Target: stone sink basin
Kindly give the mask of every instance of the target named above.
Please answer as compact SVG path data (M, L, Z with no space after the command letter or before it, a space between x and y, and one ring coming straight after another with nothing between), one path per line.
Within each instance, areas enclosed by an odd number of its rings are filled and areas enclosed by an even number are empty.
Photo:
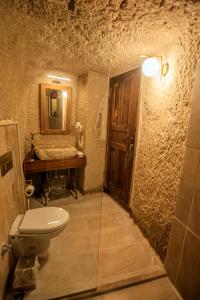
M35 146L35 153L38 158L42 160L56 160L65 159L77 156L77 151L78 151L74 146L70 145L46 145L42 144L44 145L39 145Z

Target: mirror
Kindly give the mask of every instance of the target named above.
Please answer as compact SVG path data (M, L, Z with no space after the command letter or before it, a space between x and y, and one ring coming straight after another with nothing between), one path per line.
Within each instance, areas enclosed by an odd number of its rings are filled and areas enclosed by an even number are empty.
M40 95L41 105L40 109L41 119L40 117L41 125L41 134L69 134L70 130L71 109L72 89L71 87L54 85L50 84L40 84Z

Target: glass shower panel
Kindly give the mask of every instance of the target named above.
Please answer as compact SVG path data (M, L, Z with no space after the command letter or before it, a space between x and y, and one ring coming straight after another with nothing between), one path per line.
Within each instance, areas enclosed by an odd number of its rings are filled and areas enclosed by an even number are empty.
M96 291L102 283L99 279L99 256L102 210L102 203L105 199L105 194L101 192L95 192L91 193L90 191L102 190L104 178L107 130L108 92L108 86L109 82L108 67L107 63L104 67L104 72L94 72L92 71L78 77L78 87L79 91L76 103L71 105L76 105L76 114L74 120L72 133L76 139L75 146L86 155L87 163L85 168L80 167L79 171L75 171L76 185L83 191L87 192L83 195L78 190L78 196L76 200L76 193L70 194L71 190L65 175L73 169L66 170L66 174L62 169L63 174L56 171L51 174L48 172L50 183L50 188L48 206L53 206L62 208L68 211L70 216L69 221L63 232L51 241L48 255L38 256L38 273L37 286L35 290L25 293L24 299L33 299L42 300L62 297L66 297L91 291ZM41 199L31 199L31 208L42 206ZM78 132L79 127L77 124L81 125L84 131ZM66 190L69 190L68 195Z
M82 292L94 290L97 288L98 276L98 264L99 266L98 258L100 238L101 213L102 199L102 193L95 193L82 196L80 194L77 200L71 197L67 199L63 199L62 203L60 202L59 206L67 210L70 215L70 219L66 228L61 235L52 241L51 248L51 258L49 263L48 288L51 298L67 295L71 295ZM56 199L52 205L54 205Z

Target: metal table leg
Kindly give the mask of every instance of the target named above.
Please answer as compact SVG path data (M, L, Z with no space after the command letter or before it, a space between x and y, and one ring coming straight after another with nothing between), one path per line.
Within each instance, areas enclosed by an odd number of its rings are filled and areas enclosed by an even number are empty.
M75 167L74 169L70 169L70 189L69 191L74 198L76 199L78 198L77 191L77 183L76 185L77 173Z
M43 200L45 201L41 203L45 206L48 206L48 199L45 191L47 183L47 175L46 171L44 174L42 171L41 176L41 180L42 194L41 192L42 196L42 200Z

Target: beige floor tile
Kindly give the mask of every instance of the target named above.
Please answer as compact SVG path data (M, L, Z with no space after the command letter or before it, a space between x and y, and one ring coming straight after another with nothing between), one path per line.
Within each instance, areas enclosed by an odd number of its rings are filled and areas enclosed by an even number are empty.
M90 216L86 217L86 218L88 229L88 230L93 231L100 231L100 230L102 227L102 217L100 216Z
M94 231L91 231L90 234L90 238L92 245L93 248L96 252L99 248L100 250L100 231L98 230Z
M119 247L127 246L135 243L139 241L142 241L143 237L138 228L134 223L126 225L111 227L102 229L100 235L100 249L112 248Z
M52 239L51 246L51 250L50 250L53 255L63 257L63 261L64 260L66 256L74 256L84 253L92 252L92 246L89 235L87 233L79 232L69 232L63 236L59 236L53 240Z
M102 229L117 226L132 224L133 224L133 220L127 213L127 215L119 211L119 212L112 213L108 214L105 214L99 217L100 216L94 217L96 216L87 217L87 222L89 230L99 230L100 225Z
M128 279L142 279L151 277L154 274L162 274L164 271L162 264L126 211L107 195L103 193L96 194L80 195L78 200L71 197L52 201L48 205L62 207L70 213L70 219L68 225L65 229L59 236L52 240L49 250L49 259L45 265L45 259L39 271L37 289L26 295L25 299L29 299L44 300L69 294L83 291L97 287L97 278L99 286Z
M70 216L70 218L84 217L85 215L85 210L84 206L76 204L68 204L70 205L66 205L62 208L64 208L69 212Z
M107 197L109 198L104 197L102 201L102 215L107 214L113 213L116 212L121 212L123 214L127 215L127 212L126 211L122 209L122 207L113 200L111 200L111 198Z
M43 279L39 278L38 277L36 288L35 290L29 291L26 292L24 298L26 300L48 300L49 298L49 294L47 292L48 288L47 284L47 277L48 271L46 274L46 278Z
M103 215L102 218L101 224L102 228L106 228L116 226L120 226L130 224L128 223L133 224L133 220L129 215L129 214L124 213L124 210L123 212L119 212L108 214Z
M48 282L49 294L53 297L62 296L67 294L72 293L83 291L88 289L95 288L97 284L97 279L98 271L95 259L93 253L87 253L74 256L70 256L64 260L62 258L58 257L50 263L50 269L51 271L48 276Z
M97 194L91 194L87 196L84 196L81 201L82 205L97 205L101 206L102 204L103 197L101 193L97 196Z
M66 295L91 289L94 289L97 285L97 268L95 259L93 253L87 253L85 254L77 255L72 257L68 257L68 259L63 260L63 257L57 257L50 263L48 272L45 280L38 280L38 284L37 289L33 291L26 294L25 299L45 300L56 297L60 297Z
M100 218L102 212L101 201L100 201L97 203L94 202L96 201L92 201L82 204L71 204L63 206L63 208L67 210L69 213L71 218L84 217L96 216Z
M95 217L99 219L100 221L102 212L102 208L100 204L100 203L95 204L97 205L92 204L91 206L91 204L87 205L84 205L85 209L85 217Z
M85 217L78 217L80 218L76 217L74 218L72 217L71 216L68 222L67 226L64 231L63 234L64 236L66 233L73 232L81 232L83 233L88 231L88 226L87 221Z
M52 202L50 202L51 204L56 203L56 201L62 201L61 203L63 207L70 205L97 205L97 204L101 205L102 201L102 195L93 194L90 194L86 195L82 195L78 196L78 199L74 199L73 197L68 197L68 198L56 200Z
M134 286L117 291L105 294L105 295L94 297L93 300L181 300L181 298L175 290L174 288L167 277L155 280L145 283Z
M99 255L99 286L106 284L115 282L126 279L140 276L147 273L149 277L149 272L152 273L160 271L162 274L163 270L162 264L159 260L157 256L152 251L148 244L144 242L145 243L136 243L130 246L113 248L108 249L100 250Z

